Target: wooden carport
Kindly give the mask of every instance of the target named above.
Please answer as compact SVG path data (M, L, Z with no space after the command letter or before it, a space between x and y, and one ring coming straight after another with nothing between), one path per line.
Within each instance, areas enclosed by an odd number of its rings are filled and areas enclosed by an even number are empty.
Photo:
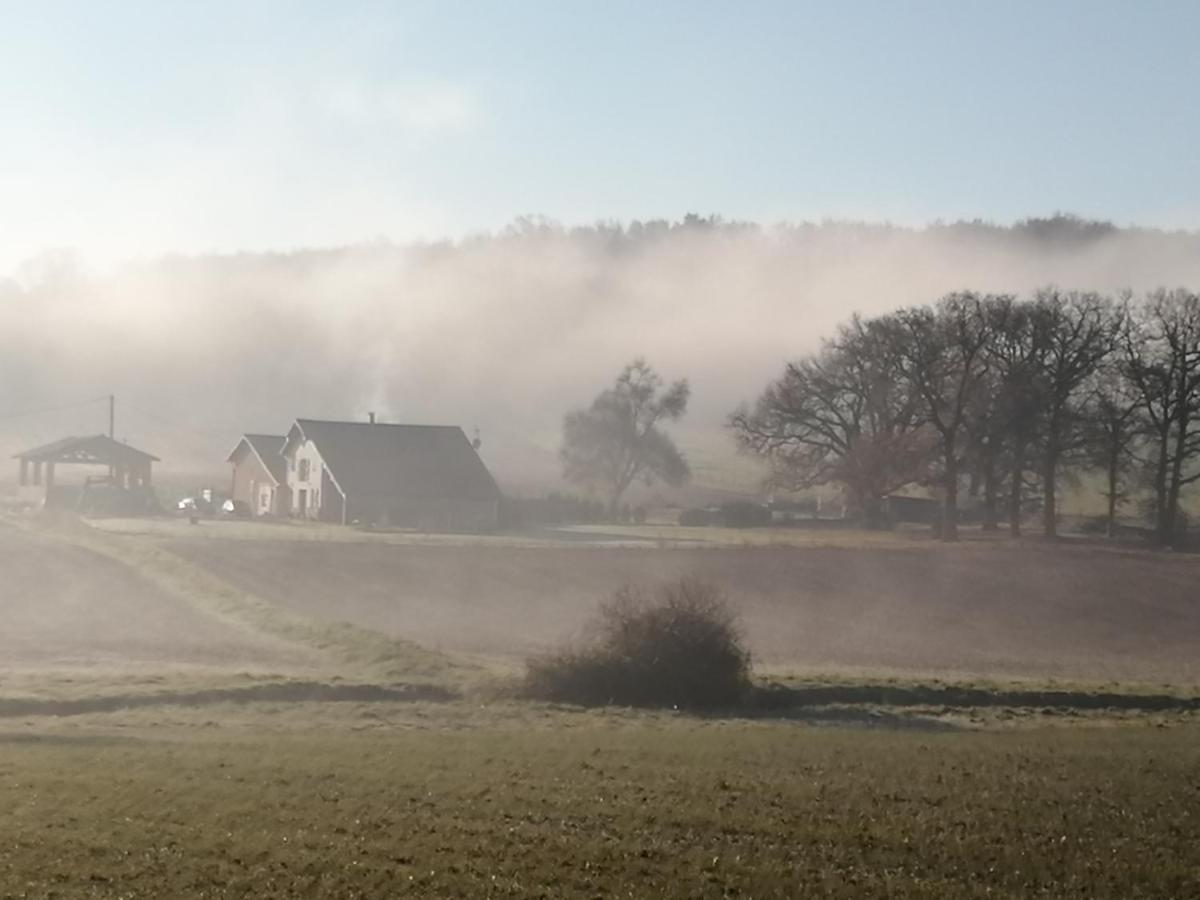
M19 462L19 484L22 490L44 487L48 497L55 483L56 467L62 465L105 466L108 470L107 482L125 490L149 488L152 480L152 463L159 461L157 457L117 441L107 435L99 435L66 438L14 455Z

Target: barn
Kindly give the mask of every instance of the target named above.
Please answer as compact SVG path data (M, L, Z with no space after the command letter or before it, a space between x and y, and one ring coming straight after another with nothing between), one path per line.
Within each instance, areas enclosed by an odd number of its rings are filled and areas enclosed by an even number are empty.
M281 452L286 439L284 435L245 434L230 454L227 461L233 465L231 496L234 501L241 503L255 516L287 515L290 510L287 479L287 466Z
M501 495L497 485L461 427L297 419L286 436L281 452L285 463L291 515L325 521L433 531L491 531L497 527Z

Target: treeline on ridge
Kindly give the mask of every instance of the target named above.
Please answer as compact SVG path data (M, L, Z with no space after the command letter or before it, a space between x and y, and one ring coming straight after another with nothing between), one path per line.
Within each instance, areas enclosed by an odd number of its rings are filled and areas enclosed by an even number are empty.
M796 491L827 483L841 486L849 503L869 524L880 524L885 497L917 484L932 487L943 500L942 538L957 539L961 492L977 497L984 530L997 530L1003 521L1016 536L1031 505L1040 506L1044 534L1055 537L1058 525L1057 501L1063 479L1085 470L1102 472L1110 534L1124 505L1140 492L1148 498L1146 511L1158 544L1177 545L1187 526L1180 502L1186 488L1200 477L1200 294L1181 289L1112 296L1048 287L1026 298L1007 294L953 293L932 304L872 317L853 316L814 353L790 364L753 405L736 410L729 423L741 447L768 459L775 486Z

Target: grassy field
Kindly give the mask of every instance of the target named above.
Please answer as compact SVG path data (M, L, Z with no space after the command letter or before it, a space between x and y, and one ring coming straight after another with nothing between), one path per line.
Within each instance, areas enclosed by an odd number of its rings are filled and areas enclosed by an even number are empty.
M331 622L344 621L437 648L511 663L579 634L599 602L624 581L650 583L691 573L724 587L738 610L751 650L763 670L960 678L999 677L1181 685L1200 685L1200 558L1101 548L975 543L946 547L927 540L893 538L886 546L725 546L672 549L562 545L557 547L415 546L351 543L199 540L170 542L164 546L226 581L297 614Z
M514 671L525 656L578 637L600 601L625 581L649 583L686 574L708 579L729 592L759 669L775 677L1024 681L1179 690L1200 686L1200 607L1194 602L1200 558L1082 545L1061 547L982 540L946 547L919 536L894 535L861 541L851 532L778 546L731 544L714 534L711 546L666 546L640 538L642 528L620 529L616 537L642 542L616 546L574 537L556 543L503 546L447 537L438 544L385 541L343 530L338 540L266 540L259 534L292 530L287 526L267 526L234 540L255 523L230 522L186 540L187 524L151 522L151 534L106 523L99 529L68 523L56 527L0 525L6 628L0 635L0 680L55 670L82 682L113 672L152 677L168 670L254 678L285 677L463 684L481 670Z
M407 641L342 622L324 622L293 614L223 582L202 569L142 539L112 539L71 522L44 525L0 520L0 607L6 615L0 633L0 711L7 700L78 700L88 698L238 689L251 690L278 683L324 681L447 683L459 686L478 669Z
M0 527L0 576L2 580L3 626L0 630L0 668L35 673L49 669L77 671L82 678L112 670L154 672L168 668L193 670L288 671L304 665L302 650L271 635L240 628L191 607L130 566L81 546L25 529Z
M0 897L210 898L499 897L980 897L1179 898L1200 895L1200 731L1189 729L1060 730L998 734L948 734L805 728L774 723L719 723L650 717L554 727L434 729L364 736L319 734L148 740L91 736L0 739Z
M402 536L266 539L257 531L190 532L177 524L91 529L76 523L0 522L0 599L9 618L0 639L0 898L318 897L1180 897L1200 895L1200 704L1195 695L1200 628L1195 607L1196 561L1162 555L985 543L946 548L902 534L868 542L795 536L782 546L754 546L714 532L687 546L633 530L501 543ZM512 698L502 680L523 655L577 633L597 601L623 580L653 581L687 572L724 584L740 609L752 648L771 673L773 703L709 716L553 707Z

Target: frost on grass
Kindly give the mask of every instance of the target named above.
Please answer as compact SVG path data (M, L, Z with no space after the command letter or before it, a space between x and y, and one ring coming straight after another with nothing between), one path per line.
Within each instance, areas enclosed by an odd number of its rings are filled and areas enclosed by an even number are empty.
M737 705L750 689L750 656L726 598L714 585L690 577L660 585L653 593L627 584L601 605L592 629L593 639L582 647L573 647L527 660L526 689L531 696L547 700L593 705L666 706L692 708Z

